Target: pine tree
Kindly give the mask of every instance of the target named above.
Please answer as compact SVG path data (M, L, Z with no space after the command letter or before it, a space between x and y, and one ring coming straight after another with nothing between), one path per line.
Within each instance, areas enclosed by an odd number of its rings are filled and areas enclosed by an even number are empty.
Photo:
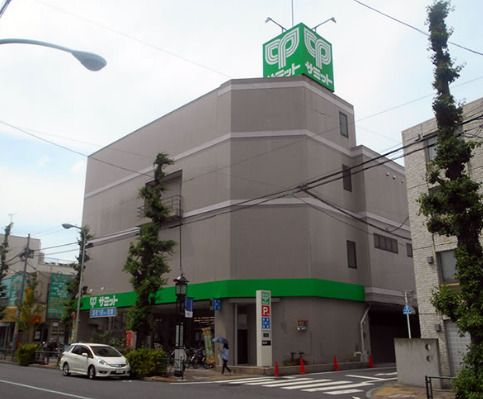
M450 10L449 1L437 1L427 9L433 63L435 67L435 79L433 85L437 93L433 103L437 124L437 136L436 157L429 166L427 181L434 188L420 197L421 212L427 217L427 227L429 232L450 237L454 236L457 240L456 257L456 277L459 282L459 290L442 285L433 293L432 302L438 312L447 316L456 323L461 332L469 333L471 340L462 370L457 377L455 388L459 399L483 398L483 256L480 236L483 226L483 197L480 190L480 184L472 180L467 172L467 165L477 144L464 138L462 134L463 119L461 106L457 106L448 86L458 78L460 68L454 66L447 47L449 35L445 20Z
M155 293L166 284L166 279L162 276L170 270L165 256L171 253L176 243L171 240L159 240L159 232L169 218L170 210L162 204L164 168L173 163L165 154L161 153L156 156L154 164L154 180L140 189L139 195L145 202L145 214L152 221L141 226L139 239L130 245L129 254L124 267L125 271L131 274L130 281L137 295L136 304L130 309L128 317L128 328L137 333L137 348L149 345L148 338L152 330L152 307L155 302Z

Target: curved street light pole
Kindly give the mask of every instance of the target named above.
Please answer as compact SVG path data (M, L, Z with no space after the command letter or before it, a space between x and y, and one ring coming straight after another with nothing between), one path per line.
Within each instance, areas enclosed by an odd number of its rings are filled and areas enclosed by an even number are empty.
M0 39L0 45L5 44L25 44L36 45L50 48L66 52L72 54L83 66L89 70L93 71L97 71L101 69L106 66L107 62L104 58L96 54L88 52L80 51L76 50L50 43L41 41L28 39L9 38L7 39Z
M75 228L80 230L81 234L82 244L80 264L79 278L78 297L77 305L76 310L76 314L74 326L71 337L71 343L77 342L80 317L80 310L82 291L82 284L83 272L85 260L85 252L87 239L86 238L85 229L82 228L75 225L65 223L61 226L66 229Z

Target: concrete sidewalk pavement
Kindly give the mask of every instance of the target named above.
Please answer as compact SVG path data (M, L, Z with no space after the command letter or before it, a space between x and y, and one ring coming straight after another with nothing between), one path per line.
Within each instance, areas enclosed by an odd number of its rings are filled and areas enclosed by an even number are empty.
M369 395L371 399L427 399L426 389L423 387L419 387L404 385L397 383L392 383L373 389ZM433 387L433 399L454 399L455 395L453 391L434 389Z

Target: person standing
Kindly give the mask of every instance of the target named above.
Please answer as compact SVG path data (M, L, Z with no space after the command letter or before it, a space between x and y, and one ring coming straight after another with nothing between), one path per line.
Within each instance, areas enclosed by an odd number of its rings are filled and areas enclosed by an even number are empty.
M226 341L223 345L223 347L221 353L221 358L223 363L222 368L221 374L224 374L225 370L226 369L231 375L231 370L228 366L229 356L229 347L227 342Z

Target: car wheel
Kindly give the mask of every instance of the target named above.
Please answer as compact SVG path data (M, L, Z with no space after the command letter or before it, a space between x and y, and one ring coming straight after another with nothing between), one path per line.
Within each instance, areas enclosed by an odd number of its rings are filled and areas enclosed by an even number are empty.
M96 377L96 373L95 368L94 366L90 366L88 369L88 373L87 374L89 379L95 379Z
M68 362L64 363L62 369L64 377L65 376L69 376L70 374L70 369L68 363L66 363Z

